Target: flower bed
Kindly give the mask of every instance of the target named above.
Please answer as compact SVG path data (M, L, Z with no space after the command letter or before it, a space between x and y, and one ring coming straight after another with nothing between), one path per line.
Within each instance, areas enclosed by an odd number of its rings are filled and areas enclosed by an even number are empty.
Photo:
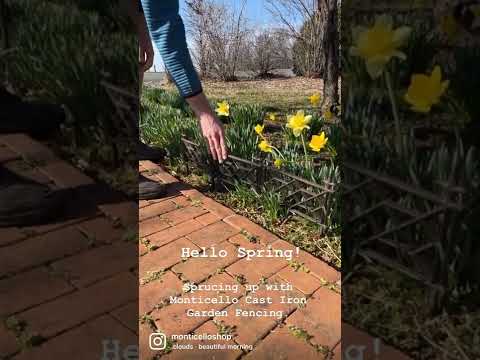
M217 111L225 125L226 139L229 150L228 160L221 165L215 164L210 156L205 142L196 121L188 108L174 93L157 89L146 89L142 101L143 105L141 127L143 140L166 149L169 153L167 165L176 176L207 193L214 198L254 221L295 245L337 267L341 268L340 239L340 218L338 188L340 177L335 148L339 142L339 133L334 114L327 111L320 113L318 94L305 101L305 110L292 115L286 113L289 125L303 127L296 137L292 128L277 120L286 118L280 114L267 112L258 105L240 105L223 102L218 104Z
M454 50L452 59L447 61L440 49L437 54L435 48L439 41L433 32L411 26L395 26L390 16L380 15L369 27L356 27L345 62L350 86L345 92L346 110L343 117L345 148L344 180L345 234L342 245L348 269L353 269L361 260L373 261L389 267L422 283L430 290L430 310L438 311L472 290L465 273L476 260L470 251L473 247L475 202L479 187L479 161L475 147L468 139L468 128L471 117L478 113L478 105L470 101L468 81L458 82L455 75L470 69L456 67L455 64L473 64L478 54L460 49ZM472 68L471 77L478 79L478 71ZM380 38L383 45L377 46Z
M337 185L326 180L319 184L271 166L265 161L251 161L230 155L226 161L220 166L204 162L202 158L198 156L200 152L199 145L187 139L183 139L188 160L197 167L205 170L210 176L213 186L218 190L231 189L240 183L245 184L258 191L265 191L279 195L281 205L289 213L300 216L321 226L328 222L331 214L328 210L332 209Z

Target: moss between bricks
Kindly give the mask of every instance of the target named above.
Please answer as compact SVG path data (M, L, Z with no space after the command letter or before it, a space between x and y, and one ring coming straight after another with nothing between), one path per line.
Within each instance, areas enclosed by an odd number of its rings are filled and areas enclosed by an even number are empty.
M42 336L36 333L31 333L28 329L28 324L24 321L19 319L14 316L5 319L4 324L7 329L8 330L13 332L17 340L20 345L21 349L26 349L38 346L43 343L46 339Z

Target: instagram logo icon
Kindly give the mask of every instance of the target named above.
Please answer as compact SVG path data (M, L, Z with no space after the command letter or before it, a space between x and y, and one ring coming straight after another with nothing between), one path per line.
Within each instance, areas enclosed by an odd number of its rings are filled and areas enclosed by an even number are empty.
M167 342L166 335L162 333L151 333L149 337L149 348L155 351L161 350L165 350L167 345Z

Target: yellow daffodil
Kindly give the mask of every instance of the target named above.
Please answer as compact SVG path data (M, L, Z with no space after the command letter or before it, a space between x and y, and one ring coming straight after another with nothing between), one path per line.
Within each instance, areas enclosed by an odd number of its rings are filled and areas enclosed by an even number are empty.
M321 97L319 93L315 93L309 97L309 100L312 106L317 107L320 103Z
M221 116L229 116L230 112L230 106L227 101L222 101L224 102L217 103L217 106L216 113Z
M333 117L334 116L330 109L326 109L323 114L323 117L327 120L331 120Z
M315 135L313 136L309 145L312 150L316 152L319 152L324 148L328 141L328 137L325 137L325 133L323 132L322 131L320 135Z
M270 144L266 140L262 140L259 144L258 146L260 150L267 153L271 153L272 152L272 148Z
M447 80L442 82L442 76L440 66L435 66L430 76L425 74L412 74L411 83L405 96L405 100L412 106L412 110L417 112L428 113L431 109L431 107L439 102L441 97L447 89L449 85L449 81Z
M276 119L276 114L274 113L267 113L266 115L266 119L271 121L275 121Z
M275 159L274 164L275 167L277 168L281 168L282 164L283 164L283 160L281 159Z
M257 124L254 129L256 133L260 136L262 136L263 135L264 125Z
M404 60L407 56L402 52L398 50L407 40L411 32L411 28L404 26L393 30L393 21L391 17L386 15L382 15L377 17L373 27L368 28L362 27L355 28L354 33L354 45L350 49L350 54L354 56L358 56L365 60L367 71L373 79L380 77L384 68L394 56Z
M305 114L303 110L299 110L296 115L289 116L288 120L287 127L292 129L293 132L296 137L300 136L304 129L309 129L308 123L309 124L310 123L312 116L310 115L305 116Z

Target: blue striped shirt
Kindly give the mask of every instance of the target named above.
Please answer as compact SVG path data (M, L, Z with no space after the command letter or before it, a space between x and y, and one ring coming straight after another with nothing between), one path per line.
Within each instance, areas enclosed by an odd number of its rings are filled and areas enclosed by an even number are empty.
M179 14L179 0L141 0L141 3L151 37L161 55L165 65L166 69L171 76L181 95L186 98L196 95L202 92L202 86L198 75L195 69L187 46L184 24Z

